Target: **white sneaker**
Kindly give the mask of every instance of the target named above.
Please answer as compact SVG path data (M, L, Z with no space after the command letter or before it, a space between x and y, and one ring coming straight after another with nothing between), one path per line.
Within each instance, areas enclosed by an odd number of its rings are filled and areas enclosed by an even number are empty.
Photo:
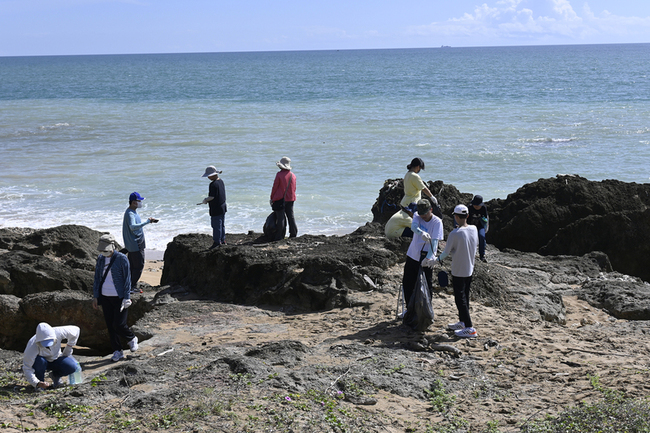
M461 330L465 328L465 323L460 321L452 324L448 324L447 327L447 329L452 330Z
M454 332L457 337L462 338L476 338L477 336L477 331L472 327L467 327L461 330L455 330Z
M115 351L111 359L111 361L116 362L122 359L124 359L124 356L122 351Z
M403 311L397 315L398 320L399 319L403 319L406 313L406 310Z
M138 339L136 335L132 340L128 342L128 345L131 352L134 352L138 350Z

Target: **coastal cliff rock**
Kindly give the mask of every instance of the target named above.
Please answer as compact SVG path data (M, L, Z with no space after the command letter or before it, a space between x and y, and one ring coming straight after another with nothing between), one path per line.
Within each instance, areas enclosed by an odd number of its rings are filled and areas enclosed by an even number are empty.
M212 250L207 250L211 243L210 236L198 234L178 235L167 247L164 258L165 264L161 280L162 285L181 285L201 296L224 302L232 302L245 305L257 305L261 304L280 305L300 310L318 310L352 306L355 302L350 292L377 290L385 284L384 270L403 260L402 240L386 240L379 224L369 224L348 235L331 237L306 235L272 243L257 244L260 235L229 235L225 246Z
M65 225L40 230L7 228L0 229L0 294L11 294L21 297L34 293L67 290L78 290L88 292L92 290L94 271L97 254L96 248L99 238L103 233L79 225Z
M562 254L579 255L601 250L609 256L614 270L650 281L650 268L647 264L650 251L650 184L627 183L615 180L591 181L579 176L559 175L554 178L544 179L525 185L505 199L492 200L487 204L490 212L490 229L487 235L487 241L499 248L508 248L547 255L558 255Z

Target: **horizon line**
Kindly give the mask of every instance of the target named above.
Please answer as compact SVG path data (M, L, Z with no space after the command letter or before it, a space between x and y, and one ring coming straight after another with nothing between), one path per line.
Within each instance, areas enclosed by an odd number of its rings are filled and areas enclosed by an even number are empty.
M619 43L552 44L506 45L466 46L454 46L444 45L432 47L411 47L389 48L374 48L314 49L260 50L220 51L191 51L169 52L152 52L130 53L75 54L47 54L25 55L0 55L0 58L52 57L70 57L93 56L126 56L149 55L167 55L190 54L238 54L261 53L283 53L306 52L326 52L349 51L374 51L407 50L464 49L477 48L500 48L533 47L561 47L584 46L625 45L639 45L650 44L650 42L624 42Z

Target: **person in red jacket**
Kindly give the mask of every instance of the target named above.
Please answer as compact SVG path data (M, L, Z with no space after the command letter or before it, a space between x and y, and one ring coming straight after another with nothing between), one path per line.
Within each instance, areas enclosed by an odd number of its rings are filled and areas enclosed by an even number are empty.
M293 206L296 199L296 178L295 174L291 172L291 159L285 156L276 164L280 169L275 178L270 199L272 208L276 215L276 223L278 227L286 227L285 218L289 226L289 237L296 237L298 230L294 217ZM274 240L279 240L284 239L285 232L279 229Z

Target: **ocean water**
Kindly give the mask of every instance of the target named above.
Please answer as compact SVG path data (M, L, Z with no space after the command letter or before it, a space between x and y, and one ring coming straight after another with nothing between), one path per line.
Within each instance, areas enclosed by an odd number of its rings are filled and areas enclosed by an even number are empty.
M228 198L226 232L260 231L269 212L269 194L280 157L290 156L297 178L296 216L300 234L343 234L373 219L370 209L385 179L402 177L411 158L418 156L426 162L423 180L442 180L470 193L482 194L486 200L506 196L528 182L558 174L577 174L593 180L613 179L647 184L650 174L650 44L615 45L238 53L35 57L0 57L0 227L46 227L74 223L113 233L120 240L122 216L131 192L137 191L146 197L140 215L160 218L160 223L145 227L148 247L162 251L177 233L211 233L206 206L196 206L207 194L208 180L200 177L208 164L222 170Z

